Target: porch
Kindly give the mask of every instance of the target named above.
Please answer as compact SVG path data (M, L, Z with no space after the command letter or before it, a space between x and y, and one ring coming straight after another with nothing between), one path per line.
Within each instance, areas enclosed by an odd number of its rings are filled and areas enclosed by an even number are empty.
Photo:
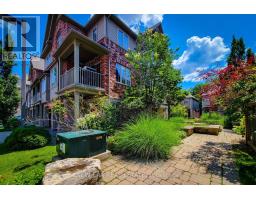
M105 73L103 65L107 63L102 63L102 58L108 54L108 50L104 47L78 32L72 30L68 36L65 39L57 50L54 56L58 58L59 68L58 67L59 82L59 87L58 91L61 93L67 90L73 89L78 89L82 92L90 94L96 94L100 92L104 92L104 77Z

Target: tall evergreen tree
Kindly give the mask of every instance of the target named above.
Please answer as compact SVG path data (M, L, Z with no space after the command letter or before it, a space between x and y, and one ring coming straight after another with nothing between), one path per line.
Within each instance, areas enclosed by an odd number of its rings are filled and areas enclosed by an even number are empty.
M245 45L244 41L242 37L240 39L236 39L233 35L233 37L231 45L231 51L229 56L227 60L228 64L231 64L237 67L239 65L240 61L244 60L245 58Z
M0 120L3 124L5 126L9 118L13 116L15 113L17 109L20 99L17 86L18 78L14 75L12 75L12 68L15 64L13 57L11 55L12 59L4 60L2 59L2 55L6 52L11 53L12 49L12 47L6 43L3 48L1 45L2 42L0 42ZM5 36L8 37L12 42L11 36Z

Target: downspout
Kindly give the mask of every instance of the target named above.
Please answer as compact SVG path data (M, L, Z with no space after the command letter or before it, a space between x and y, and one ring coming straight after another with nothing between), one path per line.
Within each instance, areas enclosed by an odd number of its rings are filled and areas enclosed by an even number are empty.
M111 97L110 94L110 56L109 54L108 61L108 90L109 102ZM106 19L106 34L108 41L108 49L110 49L110 41L108 31L108 22L110 15L108 15L108 17ZM110 53L111 55L111 52Z

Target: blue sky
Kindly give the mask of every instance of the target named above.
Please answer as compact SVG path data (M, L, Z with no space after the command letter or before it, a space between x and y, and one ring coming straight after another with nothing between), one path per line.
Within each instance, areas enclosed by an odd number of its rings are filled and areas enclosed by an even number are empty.
M185 89L190 88L201 81L197 78L201 71L214 67L220 67L225 65L226 58L230 50L230 45L233 35L236 37L243 37L245 42L246 46L252 48L255 52L256 48L256 41L255 28L252 23L256 20L256 15L174 15L164 15L160 14L158 15L154 14L150 15L144 14L138 14L134 15L118 15L135 31L142 31L160 21L161 21L163 25L164 33L170 37L170 48L174 49L179 48L176 58L173 63L176 68L180 69L184 78L182 85ZM47 19L47 15L40 15L40 29L41 33L40 40L42 45L44 38L45 30ZM74 20L83 25L89 20L90 15L68 15ZM21 64L17 63L12 72L19 75L21 74Z

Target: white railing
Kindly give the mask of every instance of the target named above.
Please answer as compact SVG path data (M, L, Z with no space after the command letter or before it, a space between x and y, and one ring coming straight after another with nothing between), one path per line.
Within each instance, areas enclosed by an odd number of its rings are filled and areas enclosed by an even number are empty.
M102 74L92 71L87 69L79 68L79 83L83 85L93 87L102 88L102 83L101 78L102 80Z
M92 71L87 69L79 68L78 75L79 80L77 82L82 85L85 86L100 88L102 88L102 74ZM74 83L75 83L74 78L74 68L71 68L71 69L60 76L60 89L62 89Z
M64 88L74 83L74 68L71 68L71 69L67 71L63 74L60 76L60 89Z

